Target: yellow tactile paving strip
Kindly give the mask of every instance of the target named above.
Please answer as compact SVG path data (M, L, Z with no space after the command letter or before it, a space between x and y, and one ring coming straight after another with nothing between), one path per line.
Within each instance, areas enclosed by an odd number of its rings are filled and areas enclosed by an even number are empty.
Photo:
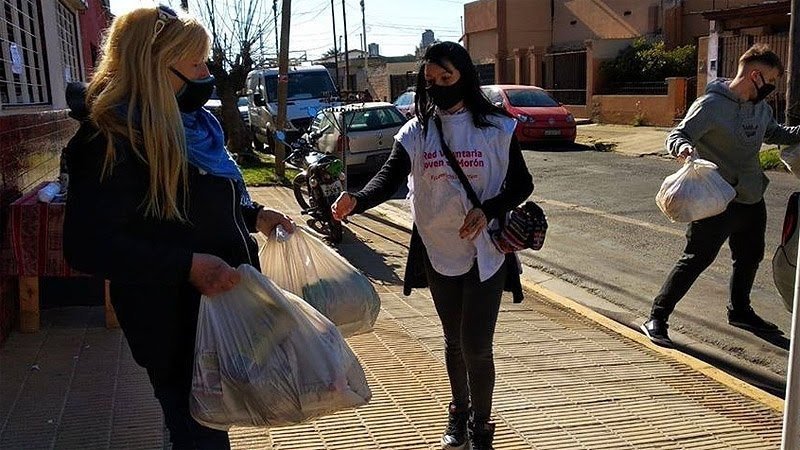
M780 413L705 376L689 366L601 326L579 314L529 291L523 304L516 305L504 300L495 338L497 376L494 416L498 425L496 449L779 449L782 417ZM234 430L231 441L236 448L315 449L436 449L446 420L445 410L450 394L443 361L441 330L427 290L418 290L410 297L403 297L397 284L377 285L383 301L382 311L373 333L348 339L363 365L374 395L370 405L298 426L264 430ZM361 216L349 228L380 255L383 263L401 275L405 252L403 246L408 236L382 223ZM353 256L352 262L367 272L376 270L360 264L375 264L376 259ZM288 203L284 192L276 191L266 204Z

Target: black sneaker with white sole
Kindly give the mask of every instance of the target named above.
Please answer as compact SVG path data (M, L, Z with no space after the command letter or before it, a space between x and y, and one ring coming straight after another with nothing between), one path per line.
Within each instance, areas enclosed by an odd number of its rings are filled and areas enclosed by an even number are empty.
M640 328L647 337L654 343L660 346L672 348L674 345L668 335L668 325L666 321L659 319L652 318L640 326Z
M454 403L450 403L448 409L448 424L441 441L442 446L442 450L466 450L468 447L468 423L470 412L469 406L460 408Z
M761 318L755 312L750 306L746 310L728 310L728 323L733 326L754 332L760 332L771 333L779 331L778 326Z

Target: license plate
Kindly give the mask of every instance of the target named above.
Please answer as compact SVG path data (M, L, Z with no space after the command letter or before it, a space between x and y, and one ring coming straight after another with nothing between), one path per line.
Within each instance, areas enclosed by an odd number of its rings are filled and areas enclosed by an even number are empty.
M547 136L560 136L561 134L561 130L555 129L551 129L553 130L545 130L544 135Z
M343 188L342 183L337 180L330 184L322 184L320 185L323 195L327 198L333 198L337 197L342 192Z

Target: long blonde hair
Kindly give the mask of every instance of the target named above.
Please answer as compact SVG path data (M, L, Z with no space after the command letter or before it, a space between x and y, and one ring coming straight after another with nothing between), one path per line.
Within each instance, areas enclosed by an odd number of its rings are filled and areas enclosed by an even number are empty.
M183 16L167 21L159 33L155 34L159 14L157 8L139 8L117 17L111 25L104 39L100 61L88 88L87 100L91 118L108 140L103 176L111 175L116 155L114 139L127 139L134 153L149 167L149 183L148 192L143 205L147 216L165 219L185 221L185 214L178 199L179 191L187 195L187 161L185 135L174 91L169 80L169 68L180 60L191 58L204 59L209 55L210 38L206 29L194 18Z

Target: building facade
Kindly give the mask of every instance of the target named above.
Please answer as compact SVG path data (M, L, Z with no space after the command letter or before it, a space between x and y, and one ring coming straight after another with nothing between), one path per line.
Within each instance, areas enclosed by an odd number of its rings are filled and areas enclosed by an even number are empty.
M560 102L573 106L575 114L585 118L594 116L593 110L603 107L593 100L595 94L605 89L606 81L601 79L600 68L603 62L612 59L636 39L642 37L663 40L668 48L690 43L698 47L698 73L686 83L685 101L689 103L696 93L704 90L706 82L719 74L729 76L732 55L740 52L745 45L760 41L769 42L785 59L788 25L788 1L746 0L479 0L464 5L465 45L477 65L483 83L533 84L545 88ZM665 80L653 95L681 97ZM675 107L675 114L683 114L684 107Z
M77 122L68 118L64 94L67 83L74 81L86 81L91 74L99 52L101 36L111 19L108 0L19 0L14 2L5 2L0 12L0 113L0 232L6 237L9 204L40 182L54 178L58 171L60 151L77 128ZM0 341L6 335L14 315L16 289L13 285L17 280L3 276L0 280ZM5 241L1 246L5 255L9 250Z

